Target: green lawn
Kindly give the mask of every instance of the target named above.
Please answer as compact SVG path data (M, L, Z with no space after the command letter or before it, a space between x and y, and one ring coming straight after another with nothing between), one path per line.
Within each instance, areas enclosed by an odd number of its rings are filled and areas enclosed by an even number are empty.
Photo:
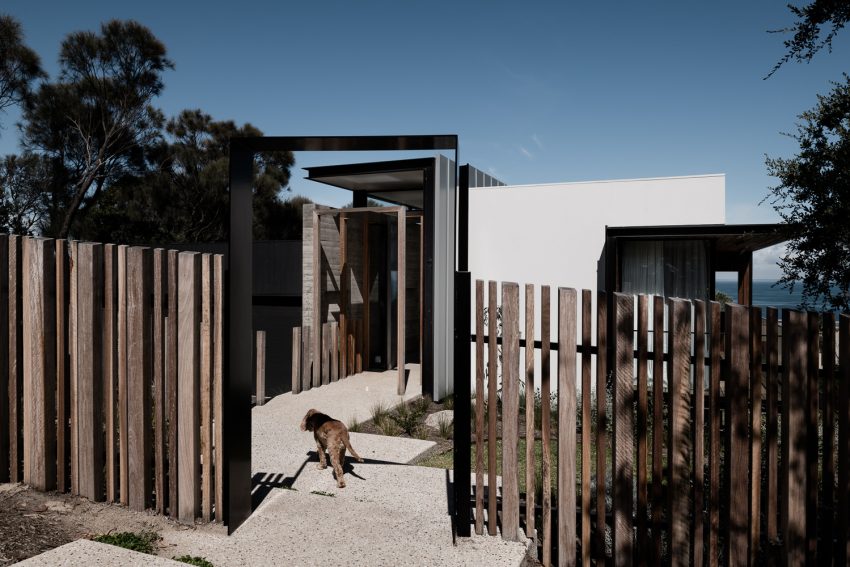
M526 492L526 472L527 468L526 453L526 440L522 437L518 442L519 488L520 492ZM432 456L416 465L440 468L453 468L453 451L449 450L443 453ZM551 476L552 494L556 494L557 486L557 441L553 440L550 450L552 467ZM542 441L535 440L535 474L537 479L538 491L542 481ZM497 440L496 447L497 451L496 460L496 474L501 476L502 460L502 440ZM474 472L477 452L477 445L472 443L471 467ZM488 473L488 449L485 443L484 448L484 471ZM578 453L576 459L581 459Z

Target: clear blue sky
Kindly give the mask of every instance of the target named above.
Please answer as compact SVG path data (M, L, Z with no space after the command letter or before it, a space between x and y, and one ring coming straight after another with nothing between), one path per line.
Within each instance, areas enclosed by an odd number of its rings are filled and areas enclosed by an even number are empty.
M793 141L780 133L793 131L796 117L849 68L850 30L838 36L832 53L822 52L811 64L788 64L769 80L762 80L783 53L782 35L766 32L792 23L784 1L648 2L590 2L388 1L192 3L178 2L53 2L51 6L29 0L5 0L0 10L21 20L29 43L40 54L48 71L55 71L59 42L68 31L96 28L109 18L133 18L150 27L165 44L177 68L165 75L166 89L158 103L169 116L185 108L201 108L215 118L249 122L271 135L458 133L461 158L511 184L720 173L727 174L727 223L772 222L779 219L768 205L757 206L773 181L765 172L764 155L789 156L796 150ZM0 154L16 151L15 112L1 116Z

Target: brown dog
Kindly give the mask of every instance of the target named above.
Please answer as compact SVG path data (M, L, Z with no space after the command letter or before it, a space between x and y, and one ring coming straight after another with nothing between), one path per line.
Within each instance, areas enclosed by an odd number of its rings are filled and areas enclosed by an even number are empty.
M320 462L316 468L323 469L327 468L325 450L328 451L333 469L337 477L338 488L342 488L346 486L343 476L343 466L346 448L358 462L363 462L362 458L358 455L351 445L347 428L342 422L333 418L314 409L309 409L303 419L301 425L301 431L309 430L313 432L316 441Z

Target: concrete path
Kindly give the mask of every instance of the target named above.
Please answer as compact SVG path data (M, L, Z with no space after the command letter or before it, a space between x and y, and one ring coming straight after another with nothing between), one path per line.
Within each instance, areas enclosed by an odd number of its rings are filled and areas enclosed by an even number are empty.
M417 565L521 566L525 560L527 542L503 542L500 537L460 538L454 546L449 509L451 478L448 470L406 465L434 444L429 441L351 433L352 446L365 460L364 464L348 460L345 469L346 488L338 489L330 468L319 471L312 432L300 432L300 422L308 409L315 408L348 424L353 417L365 422L374 404L397 405L396 372L366 373L296 395L285 394L252 411L253 444L252 448L255 512L233 535L227 536L224 527L212 523L192 530L166 531L160 544L161 557L188 555L204 557L218 567L280 566ZM420 393L418 365L411 365L405 400ZM113 563L100 557L95 563L103 565L133 565L117 552Z
M111 545L100 543L85 539L81 539L56 548L15 564L22 567L76 567L109 566L143 567L150 566L173 567L187 564L164 558L144 554Z

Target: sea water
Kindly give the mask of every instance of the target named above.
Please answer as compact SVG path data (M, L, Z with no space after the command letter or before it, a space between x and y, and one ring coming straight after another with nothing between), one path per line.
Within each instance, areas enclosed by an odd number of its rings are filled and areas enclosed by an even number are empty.
M799 309L802 301L802 285L797 285L792 293L789 289L778 284L773 280L753 280L753 305L761 307L775 307L781 311L781 309ZM731 297L733 301L737 298L737 283L733 281L716 281L716 290L721 291Z

